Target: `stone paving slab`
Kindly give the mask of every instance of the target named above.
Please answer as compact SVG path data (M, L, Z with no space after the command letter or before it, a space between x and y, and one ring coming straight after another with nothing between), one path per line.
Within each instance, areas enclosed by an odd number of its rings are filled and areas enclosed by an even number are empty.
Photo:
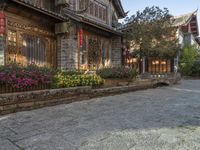
M0 149L3 150L20 150L17 146L10 142L9 140L3 139L0 138Z
M200 80L184 80L182 84L171 87L165 87L147 90L100 98L97 98L87 101L78 102L66 105L61 105L53 107L49 107L37 110L22 112L1 117L0 118L0 150L13 150L17 149L24 150L146 150L200 150L200 81Z

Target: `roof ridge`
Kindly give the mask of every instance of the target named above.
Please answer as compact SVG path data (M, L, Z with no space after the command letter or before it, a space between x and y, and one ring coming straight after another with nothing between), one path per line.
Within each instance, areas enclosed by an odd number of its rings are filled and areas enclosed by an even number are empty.
M187 15L193 15L191 14L197 15L198 9L192 12L188 13L187 13L180 15L172 17L175 19L186 16Z

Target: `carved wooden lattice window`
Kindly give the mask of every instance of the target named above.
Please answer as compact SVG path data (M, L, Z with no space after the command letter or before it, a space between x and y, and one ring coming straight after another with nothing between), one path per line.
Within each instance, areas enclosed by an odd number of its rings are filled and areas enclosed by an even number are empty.
M7 63L14 62L21 63L19 64L25 65L28 63L29 63L33 62L39 65L44 65L46 62L46 52L49 47L48 46L48 40L45 38L23 33L18 31L8 30L8 46L7 59Z
M103 39L105 40L102 40L102 65L104 66L108 66L109 64L110 56L110 52L109 43L107 39Z
M85 9L85 0L79 0L79 10L81 10Z
M27 0L27 2L35 6L48 9L49 10L53 10L54 9L55 1L53 0Z
M88 55L89 59L88 57L89 63L89 65L94 65L98 66L100 63L101 56L100 55L100 41L97 39L90 37L88 43L89 41L88 45L89 43L89 48L88 50L89 56Z
M99 18L103 20L102 15L103 17L103 8L101 7L99 7Z
M90 15L92 15L93 17L94 13L94 3L91 3L90 6L90 12L89 10Z
M27 2L33 5L38 6L38 7L42 5L42 0L27 0Z
M86 0L79 0L79 10L82 10L87 8L88 9L87 11L89 15L90 13L90 15L95 17L105 22L107 22L107 9L106 5L105 5L101 3L96 1Z
M46 52L48 44L48 41L44 38L39 37L26 34L23 34L23 42L22 55L25 56L27 62L29 63L33 62L39 65L44 65L46 61Z
M104 5L103 10L103 21L107 22L107 9Z
M98 11L99 13L98 7L99 9L98 4L95 3L95 17L99 18L98 17Z
M12 62L16 61L17 47L17 32L13 30L8 30L8 45L7 60L8 62Z

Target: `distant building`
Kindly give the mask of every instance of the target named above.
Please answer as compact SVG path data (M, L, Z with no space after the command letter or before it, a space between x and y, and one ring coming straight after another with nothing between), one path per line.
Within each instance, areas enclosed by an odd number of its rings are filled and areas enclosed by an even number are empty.
M199 51L200 49L200 44L199 31L197 17L197 11L194 11L194 12L186 14L179 16L173 17L173 25L178 28L175 36L178 40L178 45L179 43L182 48L185 44L194 45ZM180 53L180 51L178 55L178 56L174 58L168 59L169 58L163 59L165 58L162 59L154 57L145 58L145 57L138 61L136 61L140 58L132 58L128 57L124 59L125 63L126 64L130 66L130 65L138 67L138 70L140 70L140 73L149 73L153 74L162 73L168 73L175 72L178 68ZM134 52L134 48L130 47L130 46L124 48L124 56L127 56L127 54Z
M185 44L194 45L198 50L200 46L200 42L198 37L199 35L198 21L197 16L197 9L196 11L186 14L174 17L175 21L174 22L174 26L178 27L177 28L177 37L179 40L179 45L180 43L183 47L184 45Z

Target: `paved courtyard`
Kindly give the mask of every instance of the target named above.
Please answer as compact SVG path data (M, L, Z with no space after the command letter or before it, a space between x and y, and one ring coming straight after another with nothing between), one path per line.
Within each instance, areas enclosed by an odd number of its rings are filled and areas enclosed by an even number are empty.
M200 80L188 80L186 81L182 81L182 84L171 87L164 87L129 93L120 95L94 99L89 101L78 102L71 104L52 107L26 112L22 112L1 117L0 118L0 150L86 150L188 150L200 150Z

